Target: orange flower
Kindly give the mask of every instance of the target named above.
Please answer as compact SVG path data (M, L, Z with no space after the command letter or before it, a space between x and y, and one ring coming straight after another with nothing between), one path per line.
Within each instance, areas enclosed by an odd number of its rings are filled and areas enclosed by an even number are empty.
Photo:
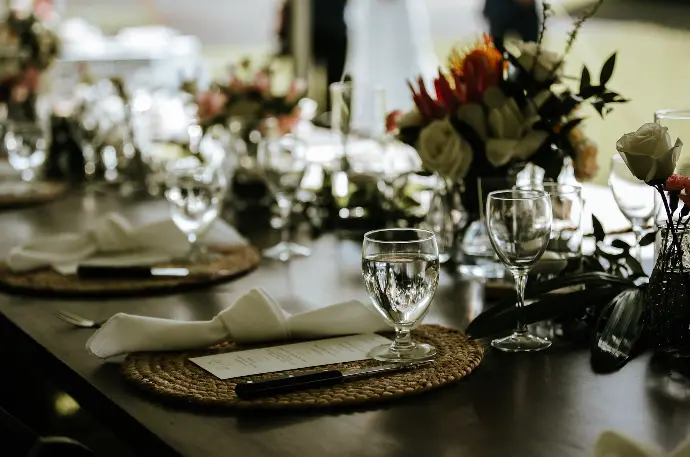
M455 87L464 86L464 91L468 102L480 102L484 92L490 87L497 86L503 74L504 64L502 53L494 45L491 37L485 34L482 41L478 42L474 48L464 53L454 48L449 58L449 66Z
M435 98L428 92L421 77L418 81L418 89L410 82L410 86L416 106L426 122L436 119L441 119L450 113L454 113L463 104L481 102L484 93L487 89L498 85L503 75L504 64L502 55L495 47L492 40L487 34L474 48L463 54L456 49L452 50L449 60L450 72L447 74L439 70L439 76L434 80Z
M573 164L575 177L580 182L586 181L594 178L599 168L597 162L598 149L595 143L586 139L576 147L575 159Z

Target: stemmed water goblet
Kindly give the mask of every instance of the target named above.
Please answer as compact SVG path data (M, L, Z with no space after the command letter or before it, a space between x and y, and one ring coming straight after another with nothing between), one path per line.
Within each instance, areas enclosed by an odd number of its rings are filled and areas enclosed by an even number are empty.
M169 170L166 180L166 198L170 205L171 217L176 226L186 235L190 244L188 259L191 263L203 262L209 258L208 254L198 242L199 237L205 233L219 215L227 188L227 179L221 169L197 164L186 164L181 160Z
M551 200L547 192L536 190L516 190L492 191L488 196L486 207L486 220L491 245L501 261L514 276L516 287L518 309L523 308L526 282L529 270L534 266L547 248L551 234L552 216ZM529 333L526 326L518 322L515 332L510 336L492 341L492 346L502 351L509 352L536 351L548 348L551 342Z
M622 158L617 153L613 158L608 182L612 190L615 201L622 213L631 223L633 232L635 236L636 256L637 260L641 262L641 248L640 243L645 226L651 218L658 213L660 206L660 200L655 189L634 176Z
M280 138L269 138L260 144L258 150L258 163L268 188L275 198L277 203L282 221L281 240L278 244L263 251L263 255L268 258L283 261L287 261L295 256L309 256L311 252L309 248L290 241L291 219L296 194L300 189L307 165L307 159L301 143L297 138L290 134Z
M376 347L368 354L373 359L391 362L418 362L432 359L436 353L436 349L431 345L412 342L411 330L426 314L435 294L439 278L439 255L435 235L430 231L418 229L383 229L369 232L364 237L362 252L362 272L366 290L377 310L395 330L396 336L393 344Z
M4 136L4 145L8 155L8 161L13 168L21 173L21 177L23 181L30 182L34 181L37 175L37 169L45 163L47 152L47 141L44 129L38 123L24 122L12 122L7 126L7 130Z

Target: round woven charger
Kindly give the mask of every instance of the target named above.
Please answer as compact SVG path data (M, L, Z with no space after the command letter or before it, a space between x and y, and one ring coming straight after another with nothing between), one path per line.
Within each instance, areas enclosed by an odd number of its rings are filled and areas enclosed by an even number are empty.
M332 386L316 388L248 401L239 400L233 391L238 382L262 379L276 374L266 374L223 380L217 378L188 360L189 358L247 349L228 342L207 350L179 352L154 352L129 354L123 365L123 376L137 387L165 399L198 406L249 409L274 409L328 407L359 404L389 400L426 391L452 383L466 376L482 361L483 347L458 331L436 325L424 325L413 331L414 340L434 345L438 351L435 361L431 364L406 371L392 372L376 376L348 381ZM380 365L376 360L365 360L319 367L326 369L350 369ZM314 367L303 369L287 371L283 374L314 371Z
M162 267L188 267L193 273L196 269L213 273L206 275L194 275L187 277L96 280L83 280L74 275L63 275L49 268L22 273L13 273L5 262L0 262L0 289L8 292L61 298L68 297L115 297L178 292L228 281L248 272L255 268L260 262L260 255L253 247L247 245L213 246L209 250L222 255L206 264L197 264L191 266L183 264L169 263L156 265Z
M0 209L8 209L50 202L62 196L67 191L67 186L64 182L40 182L35 189L30 192L15 194L0 194Z

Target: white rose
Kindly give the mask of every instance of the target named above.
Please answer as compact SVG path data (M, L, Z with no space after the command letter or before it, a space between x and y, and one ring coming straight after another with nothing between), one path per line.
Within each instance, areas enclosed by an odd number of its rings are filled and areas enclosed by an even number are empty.
M667 128L655 123L647 123L640 127L636 132L623 135L617 142L616 147L621 156L634 176L641 180L648 182L655 180L664 180L673 174L683 145L680 138L673 144Z
M550 79L560 79L562 72L561 58L558 54L544 49L539 49L538 43L530 42L522 42L517 44L517 46L521 53L517 61L523 69L531 73L537 82L545 82Z
M438 173L445 177L455 180L463 179L469 170L473 157L473 152L469 143L454 129L448 119L434 121L421 131L417 150L424 166L430 170Z

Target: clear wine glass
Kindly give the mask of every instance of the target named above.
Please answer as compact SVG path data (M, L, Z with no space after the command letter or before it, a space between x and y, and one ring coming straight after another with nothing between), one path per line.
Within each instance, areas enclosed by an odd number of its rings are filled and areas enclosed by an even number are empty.
M395 330L396 336L393 344L376 347L368 354L373 359L391 362L412 362L432 359L436 353L436 349L431 345L412 342L411 330L427 313L437 288L439 277L439 255L435 235L430 231L418 229L384 229L368 232L364 237L362 255L362 269L365 287L375 307Z
M198 165L184 165L182 160L172 168L167 175L166 198L170 204L171 218L176 225L187 237L190 244L189 261L193 263L208 260L208 255L200 245L197 240L211 225L219 215L227 188L227 180L221 169Z
M295 256L309 256L311 252L309 248L290 241L291 219L296 194L300 189L307 165L306 155L299 140L290 134L280 138L268 138L259 145L258 152L258 162L269 190L276 199L282 221L281 228L281 241L276 245L263 251L263 255L268 258L283 261L287 261Z
M608 181L617 205L623 214L631 223L633 232L635 236L636 254L637 260L641 262L641 251L640 242L645 227L651 218L658 213L660 206L660 200L655 189L634 176L620 156L617 154L613 157Z
M21 173L22 180L29 182L34 181L37 175L37 170L45 162L47 150L47 141L44 129L39 124L28 122L13 122L8 125L7 131L4 136L4 144L8 154L8 161L13 168Z
M486 207L486 218L490 241L493 248L501 261L514 276L516 286L518 310L524 307L524 295L528 272L537 262L547 248L551 232L552 216L551 200L547 192L535 190L503 190L491 192L488 196ZM548 348L552 343L528 332L527 326L518 322L515 332L510 336L492 341L492 346L506 352L536 351Z

